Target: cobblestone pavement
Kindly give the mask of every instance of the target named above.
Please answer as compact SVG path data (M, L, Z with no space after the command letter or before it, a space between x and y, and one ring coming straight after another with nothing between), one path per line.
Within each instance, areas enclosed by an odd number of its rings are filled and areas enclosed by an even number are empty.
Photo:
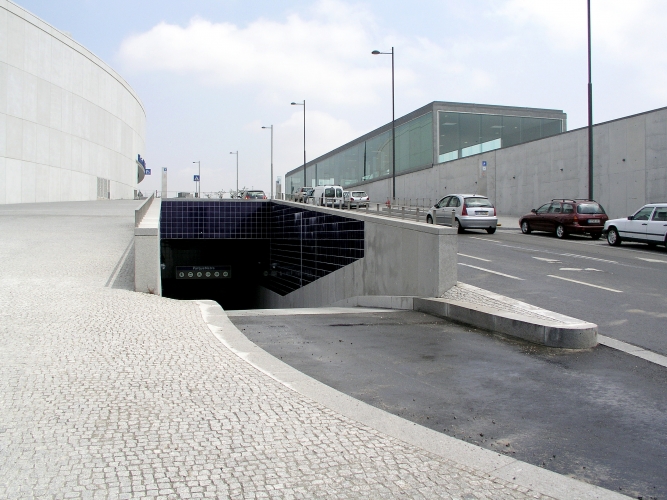
M43 205L0 206L0 256L2 260L0 283L0 498L290 498L323 497L348 498L546 498L533 492L431 454L344 417L296 393L255 369L221 344L206 327L197 304L130 292L132 275L119 259L127 254L133 231L133 202L84 202Z

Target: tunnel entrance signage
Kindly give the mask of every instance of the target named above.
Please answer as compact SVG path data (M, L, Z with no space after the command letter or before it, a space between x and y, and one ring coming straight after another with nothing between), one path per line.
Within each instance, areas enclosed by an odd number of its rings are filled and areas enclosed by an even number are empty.
M195 174L194 177L194 181L196 182L200 181L200 176Z
M145 175L151 175L151 169L145 169Z
M227 279L231 278L231 266L176 266L176 279L201 279L205 280L218 279Z

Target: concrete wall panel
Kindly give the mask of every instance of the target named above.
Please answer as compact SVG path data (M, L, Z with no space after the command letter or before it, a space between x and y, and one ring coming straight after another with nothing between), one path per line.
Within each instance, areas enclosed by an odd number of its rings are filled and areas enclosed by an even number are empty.
M588 198L588 129L579 129L555 136L441 164L396 178L397 191L396 195L399 200L428 198L435 201L446 194L476 192L489 196L500 214L520 216L554 198ZM603 205L611 217L624 217L646 203L667 200L667 107L650 112L596 125L594 129L594 198ZM381 202L391 195L391 179L385 179L360 185L368 192L372 200ZM488 161L486 173L480 169L482 160Z
M101 60L70 38L8 0L0 0L0 158L22 160L18 164L4 161L4 178L0 203L96 199L97 177L109 180L113 187L112 192L120 197L132 197L136 186L137 154L145 155L145 111L136 94L123 79Z

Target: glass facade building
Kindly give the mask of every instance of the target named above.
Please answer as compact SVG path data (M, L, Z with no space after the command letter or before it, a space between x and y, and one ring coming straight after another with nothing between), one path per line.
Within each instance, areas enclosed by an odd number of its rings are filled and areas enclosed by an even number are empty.
M440 102L434 102L396 120L396 176L450 161L562 133L566 130L566 115L562 111L541 109ZM390 123L306 164L305 185L312 187L330 184L339 185L349 188L392 176L393 157L392 136L392 124ZM285 194L292 194L304 185L304 173L302 165L286 174Z

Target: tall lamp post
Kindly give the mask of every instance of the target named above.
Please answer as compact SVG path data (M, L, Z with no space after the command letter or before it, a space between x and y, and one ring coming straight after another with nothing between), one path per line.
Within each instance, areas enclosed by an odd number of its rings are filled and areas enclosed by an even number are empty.
M372 55L391 55L392 63L392 199L395 200L396 196L396 163L395 118L395 104L394 81L394 47L392 47L391 52L387 53L376 50L372 51Z
M594 195L593 186L593 116L592 93L592 82L591 59L591 25L590 4L590 0L588 0L587 3L588 39L588 143L589 155L588 178L589 189L588 190L588 198L592 200Z
M271 126L262 126L262 129L270 129L271 133L271 181L270 192L271 194L270 199L273 199L274 195L273 190L274 181L273 170L273 125L269 125Z
M230 152L230 154L232 154L236 155L236 194L237 198L239 197L238 188L238 151L234 152Z
M200 188L201 180L199 180L197 184L197 198L201 198L201 192ZM198 164L198 178L201 179L201 176L200 161L193 161L193 164L196 163Z
M303 106L304 115L304 130L303 134L304 140L303 139L304 145L304 161L303 168L304 182L303 186L306 187L306 105L305 100L302 103L292 102L291 105Z

